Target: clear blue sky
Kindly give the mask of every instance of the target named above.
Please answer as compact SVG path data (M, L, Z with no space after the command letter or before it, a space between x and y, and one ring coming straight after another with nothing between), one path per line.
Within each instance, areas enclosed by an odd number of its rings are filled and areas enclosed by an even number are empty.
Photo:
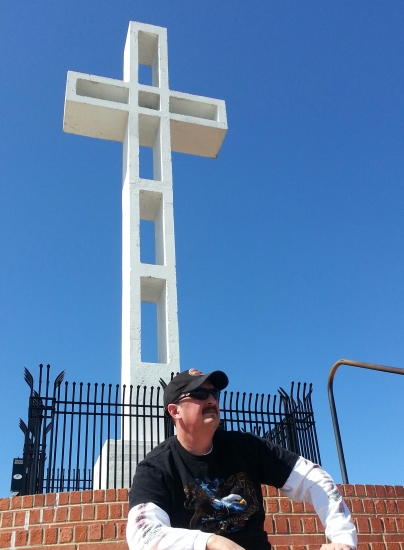
M121 79L123 48L130 19L168 27L170 88L226 100L229 130L217 160L174 154L173 163L181 367L207 371L220 368L229 373L232 390L273 393L281 386L288 390L292 380L311 382L323 467L341 481L326 391L327 376L334 362L343 357L404 368L403 204L404 194L404 4L400 1L317 1L149 0L34 2L15 0L0 5L0 256L0 361L1 377L0 430L2 440L0 496L8 496L12 458L21 455L23 442L17 419L27 417L28 389L23 380L24 365L36 376L38 363L51 363L53 375L65 369L68 381L120 382L121 289L121 144L64 134L61 127L67 70ZM403 484L404 377L342 368L336 376L335 391L350 481L354 483Z

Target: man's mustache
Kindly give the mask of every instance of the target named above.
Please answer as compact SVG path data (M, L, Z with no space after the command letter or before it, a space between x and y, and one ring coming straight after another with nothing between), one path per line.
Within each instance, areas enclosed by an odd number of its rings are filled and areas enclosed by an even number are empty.
M210 406L206 406L203 410L203 413L209 412L213 412L217 413L219 412L217 407L216 407L209 405Z

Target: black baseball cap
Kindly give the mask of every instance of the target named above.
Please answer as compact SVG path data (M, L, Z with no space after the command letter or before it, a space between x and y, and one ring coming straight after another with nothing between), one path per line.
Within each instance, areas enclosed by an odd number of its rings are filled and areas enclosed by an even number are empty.
M164 390L164 408L166 409L169 404L176 402L183 393L187 393L200 387L205 381L209 380L217 390L222 390L227 387L229 381L227 375L222 371L215 371L205 374L195 369L191 369L180 373L171 380Z

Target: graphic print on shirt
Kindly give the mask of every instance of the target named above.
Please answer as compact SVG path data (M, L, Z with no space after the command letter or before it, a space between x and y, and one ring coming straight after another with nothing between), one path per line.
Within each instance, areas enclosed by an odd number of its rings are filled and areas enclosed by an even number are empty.
M190 522L189 528L217 534L232 533L243 529L247 520L259 510L259 504L253 484L243 472L230 477L226 480L219 479L205 480L197 479L184 487L186 498L184 505L187 509L196 510Z

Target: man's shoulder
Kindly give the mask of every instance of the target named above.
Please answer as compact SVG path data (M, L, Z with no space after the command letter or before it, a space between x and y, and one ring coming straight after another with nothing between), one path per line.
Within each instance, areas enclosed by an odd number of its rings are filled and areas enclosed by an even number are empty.
M175 463L173 459L174 437L170 437L154 448L149 452L143 460L138 463L134 477L131 490L129 494L130 508L138 504L152 502L168 512L167 503L169 488L173 486L173 480L176 476Z
M175 436L171 436L155 447L151 450L141 462L139 462L139 465L144 464L157 463L166 459L171 455L173 450L174 444Z

